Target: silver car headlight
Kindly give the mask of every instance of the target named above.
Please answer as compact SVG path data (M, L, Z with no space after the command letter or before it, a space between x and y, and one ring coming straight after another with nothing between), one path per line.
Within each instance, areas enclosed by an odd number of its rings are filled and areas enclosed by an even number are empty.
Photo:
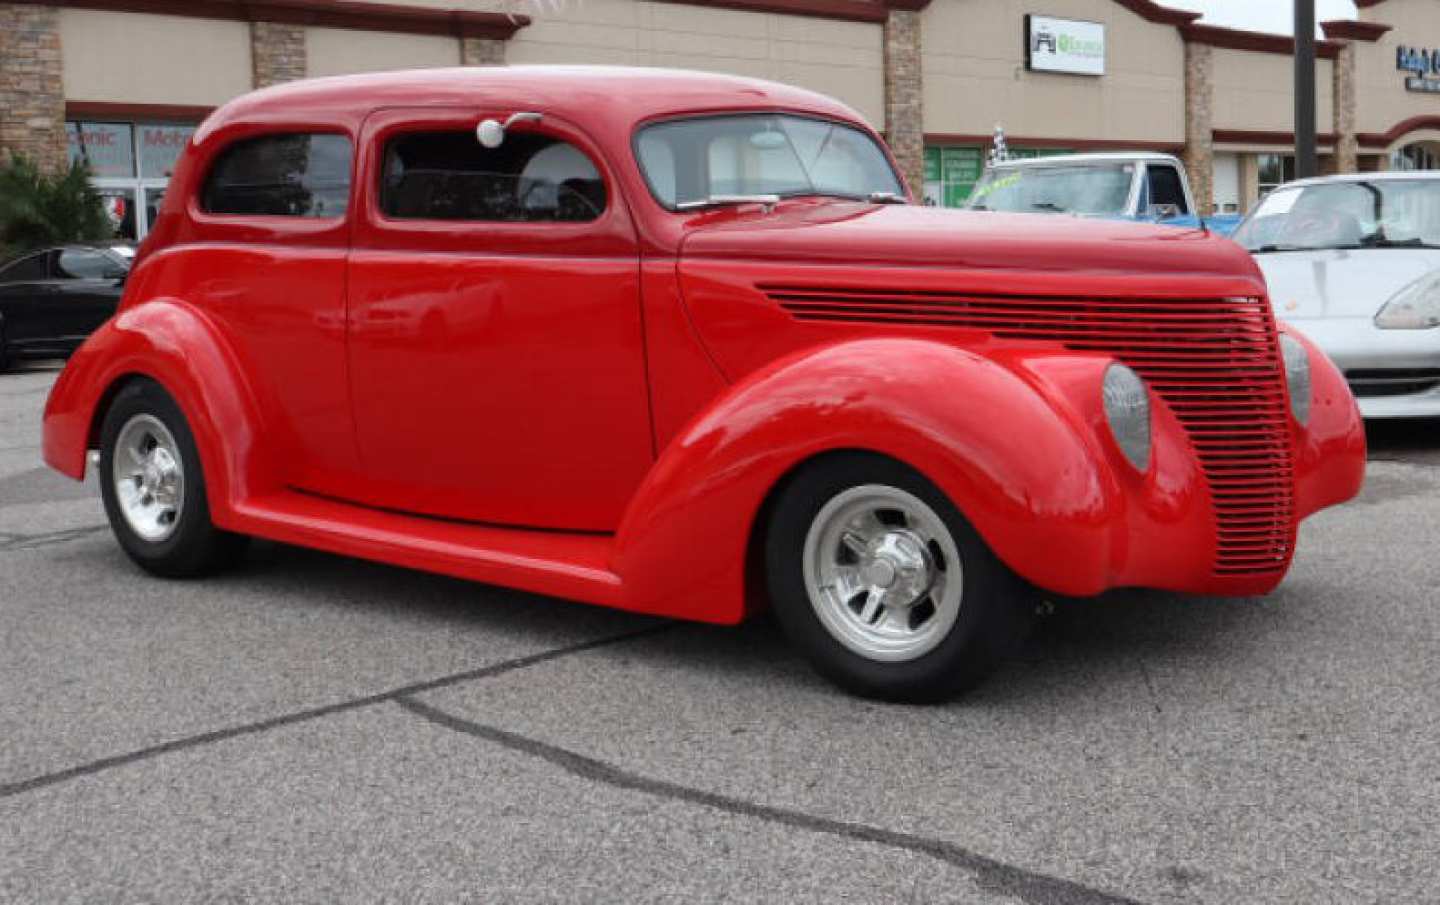
M1375 317L1375 325L1382 329L1426 329L1440 327L1440 271L1422 277L1404 287L1388 300Z
M1118 446L1133 466L1142 471L1147 470L1150 462L1152 441L1151 426L1151 410L1148 389L1139 375L1123 364L1113 363L1105 371L1102 387L1103 402L1108 425Z
M1281 333L1280 338L1280 346L1284 363L1289 394L1290 407L1293 415L1302 426L1308 422L1313 394L1309 354L1303 343L1286 333Z

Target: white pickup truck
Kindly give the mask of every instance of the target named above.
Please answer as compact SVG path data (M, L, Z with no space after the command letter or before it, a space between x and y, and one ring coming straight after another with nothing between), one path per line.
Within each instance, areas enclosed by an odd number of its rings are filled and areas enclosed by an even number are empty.
M1127 153L1093 153L1010 160L989 165L966 202L966 209L1061 214L1112 219L1123 219L1193 228L1201 225L1182 164L1175 156L1150 152ZM1238 226L1240 214L1224 214L1204 217L1205 227L1226 236Z

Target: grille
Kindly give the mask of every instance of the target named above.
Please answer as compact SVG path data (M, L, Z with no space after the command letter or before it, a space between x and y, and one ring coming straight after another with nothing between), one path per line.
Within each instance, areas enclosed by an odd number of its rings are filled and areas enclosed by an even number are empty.
M1431 391L1440 386L1440 369L1356 369L1346 371L1345 375L1354 395L1358 397L1379 397L1409 395Z
M1111 354L1139 373L1168 404L1187 431L1201 464L1215 505L1218 543L1212 571L1218 576L1273 574L1287 567L1293 542L1293 472L1288 406L1276 336L1267 301L1249 298L1152 299L994 296L921 291L763 285L758 288L799 321L937 326L985 330L998 338L1058 342L1071 349Z

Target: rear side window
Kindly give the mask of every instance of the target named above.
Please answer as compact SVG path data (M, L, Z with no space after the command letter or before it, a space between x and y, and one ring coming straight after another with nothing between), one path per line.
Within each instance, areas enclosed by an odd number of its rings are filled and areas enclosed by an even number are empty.
M563 140L530 133L511 133L499 148L488 149L479 144L473 131L406 133L386 143L380 198L382 212L388 218L409 219L519 222L584 222L597 219L606 207L606 190L596 166L581 150Z
M48 279L47 259L50 253L46 252L20 259L0 268L0 283L23 282Z
M116 279L126 275L126 268L117 261L100 252L84 249L65 249L60 252L56 265L57 276L66 279Z
M352 146L348 137L332 134L273 134L240 141L224 151L213 166L202 190L201 207L207 213L229 215L251 215L331 218L344 216L349 198Z

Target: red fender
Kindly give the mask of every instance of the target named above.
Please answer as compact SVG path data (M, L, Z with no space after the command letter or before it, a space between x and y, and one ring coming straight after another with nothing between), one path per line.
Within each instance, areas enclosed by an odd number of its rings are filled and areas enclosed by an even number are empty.
M1297 432L1295 460L1297 494L1296 519L1302 519L1323 508L1349 500L1359 493L1363 484L1367 454L1366 437L1358 405L1341 371L1303 332L1288 323L1278 322L1279 331L1298 339L1309 351L1312 391L1310 416L1307 424Z
M44 416L44 460L52 467L76 479L83 479L86 451L96 444L103 405L127 377L145 376L159 382L177 402L194 434L206 479L212 516L221 527L233 527L233 502L255 493L260 475L277 473L263 467L260 439L264 432L261 415L228 343L202 311L178 299L159 298L125 308L90 337L73 356L49 394Z
M1004 562L1034 583L1069 593L1095 593L1109 585L1111 551L1125 525L1120 487L1084 417L1055 397L1042 378L1025 376L1001 361L936 341L880 338L841 343L783 359L746 377L669 444L633 500L617 535L613 569L623 578L628 605L698 620L731 623L747 616L745 579L746 549L760 509L771 489L798 463L831 450L864 449L897 458L922 472L954 501ZM1089 371L1099 374L1107 359L1041 352L1056 360L1090 362Z

